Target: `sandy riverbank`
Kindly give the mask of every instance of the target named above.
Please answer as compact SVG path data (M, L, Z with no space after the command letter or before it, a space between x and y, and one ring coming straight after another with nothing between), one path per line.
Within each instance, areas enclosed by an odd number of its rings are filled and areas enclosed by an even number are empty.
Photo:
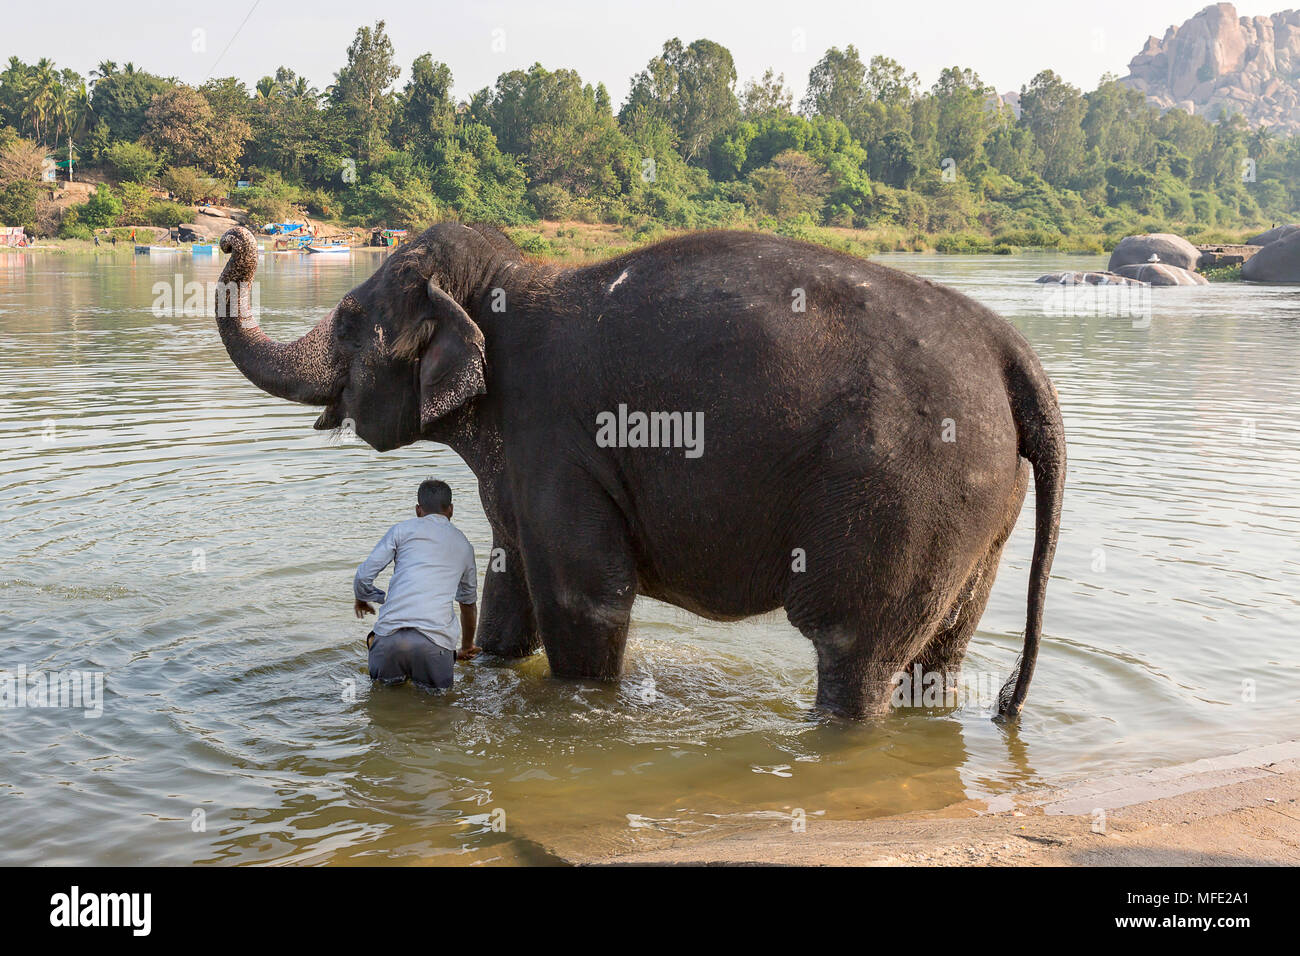
M808 821L806 833L794 833L788 820L743 827L726 833L687 837L651 849L607 855L551 849L568 862L579 864L807 865L820 866L1003 866L1116 865L1121 866L1300 865L1300 739L1230 755L1141 773L1111 776L989 801L969 801L936 812L895 816L865 821Z

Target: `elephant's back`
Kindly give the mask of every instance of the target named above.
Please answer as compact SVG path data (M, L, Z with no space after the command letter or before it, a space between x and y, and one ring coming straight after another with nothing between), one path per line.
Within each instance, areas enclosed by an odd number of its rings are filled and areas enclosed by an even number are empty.
M613 390L602 396L611 400L635 384L638 391L700 402L730 394L749 406L759 390L773 408L814 409L873 393L878 402L912 404L922 391L933 401L978 405L979 394L992 393L1005 405L1003 369L1017 335L1012 327L985 307L954 290L866 260L780 237L735 230L689 234L557 277L549 299L568 303L569 313L557 322L554 339L565 342L565 367L577 376L589 361Z

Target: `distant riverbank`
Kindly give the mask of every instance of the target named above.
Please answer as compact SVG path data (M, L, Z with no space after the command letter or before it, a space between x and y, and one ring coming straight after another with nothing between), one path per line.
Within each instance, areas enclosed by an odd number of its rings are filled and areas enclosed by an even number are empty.
M968 233L922 233L893 228L857 229L830 227L777 228L776 233L831 247L839 251L865 257L886 252L1013 255L1033 251L1050 251L1068 254L1095 255L1109 252L1121 237L1101 234L1009 233L997 236ZM540 258L566 262L584 262L607 258L685 230L623 226L613 224L544 220L532 225L505 228L505 232L527 253ZM97 247L91 239L41 239L25 250L5 249L1 251L91 252L98 255L133 255L133 243L119 239L116 246L102 241ZM1256 230L1239 231L1214 231L1188 236L1195 243L1239 243ZM138 245L177 245L140 238ZM353 235L370 235L371 228L352 228Z

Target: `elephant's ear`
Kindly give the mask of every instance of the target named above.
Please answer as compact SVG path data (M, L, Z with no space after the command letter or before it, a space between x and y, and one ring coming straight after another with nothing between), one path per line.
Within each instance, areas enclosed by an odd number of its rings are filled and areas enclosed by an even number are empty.
M474 397L486 392L485 365L485 341L482 331L460 306L434 283L429 283L430 312L402 334L395 343L394 352L398 357L415 361L421 425L425 428Z

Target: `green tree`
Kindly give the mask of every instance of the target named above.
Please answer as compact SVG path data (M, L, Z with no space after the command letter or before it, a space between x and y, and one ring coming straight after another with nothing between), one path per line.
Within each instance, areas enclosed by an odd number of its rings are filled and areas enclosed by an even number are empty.
M931 93L933 108L935 156L931 157L936 165L945 158L953 158L960 169L981 159L984 141L999 122L998 111L989 104L995 95L992 89L983 83L974 71L957 67L951 67L943 70Z
M147 110L155 96L168 90L173 84L162 78L135 68L131 63L96 80L91 95L91 106L96 116L105 122L112 140L131 142L138 140L145 131Z
M489 126L502 150L521 157L531 185L557 184L573 195L607 200L624 192L640 163L634 151L614 120L604 88L583 84L579 74L570 70L548 71L537 63L526 72L516 70L499 76L495 88L475 94L469 109L470 120Z
M1085 157L1086 136L1083 123L1087 108L1084 98L1077 88L1067 83L1050 69L1039 73L1021 92L1021 121L1029 130L1042 157L1039 171L1045 180L1053 185L1063 186L1079 173Z
M383 138L387 133L394 109L391 87L401 73L394 63L392 43L385 30L385 21L379 20L373 28L361 26L347 52L347 64L335 74L335 82L328 92L332 103L341 113L349 127L355 131L354 144L362 161L370 163L380 151Z
M684 47L678 38L665 42L661 55L651 60L644 71L633 78L630 95L619 116L623 122L642 108L664 120L675 132L681 154L689 163L701 159L703 151L720 130L735 120L739 112L739 104L734 90L737 76L732 56L726 48L710 40L700 39Z
M787 115L791 113L793 105L793 95L786 86L783 74L775 75L773 70L768 68L761 79L747 81L740 97L740 112L743 119L759 119L771 116Z
M450 136L456 125L456 105L451 96L452 72L446 64L433 61L432 56L426 53L418 57L412 65L410 78L402 91L399 110L393 138L395 143L419 156L428 156L435 145Z
M851 128L859 124L866 101L865 77L866 69L856 48L851 44L842 51L835 47L830 48L810 71L807 90L800 106L804 113L833 117Z
M152 150L142 144L130 142L120 142L108 147L103 154L103 160L121 179L135 183L142 183L152 180L157 174L161 166L161 160Z

